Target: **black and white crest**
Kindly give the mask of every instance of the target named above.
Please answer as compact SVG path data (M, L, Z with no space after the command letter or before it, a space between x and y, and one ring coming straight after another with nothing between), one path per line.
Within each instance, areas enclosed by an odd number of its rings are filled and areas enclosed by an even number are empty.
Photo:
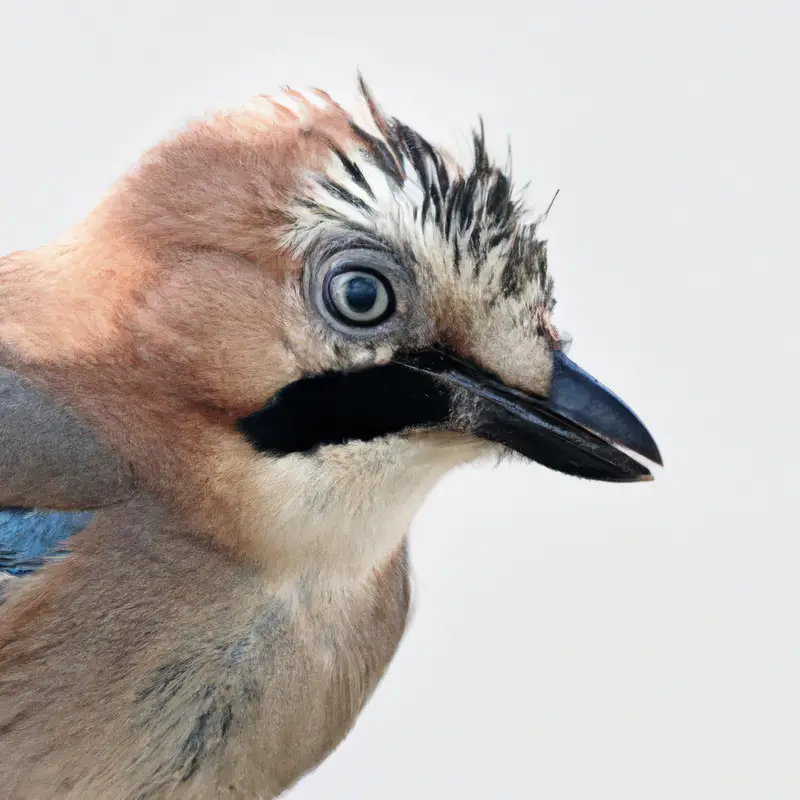
M362 79L361 90L368 114L363 125L350 118L351 136L345 145L326 138L332 157L322 173L308 174L303 196L292 210L293 223L285 243L300 255L324 235L351 232L377 238L399 252L406 261L418 265L419 278L458 286L485 302L503 300L537 316L552 309L552 282L547 270L546 243L537 236L537 220L532 219L515 193L509 173L494 165L488 155L482 123L472 137L472 163L465 168L409 126L382 113Z

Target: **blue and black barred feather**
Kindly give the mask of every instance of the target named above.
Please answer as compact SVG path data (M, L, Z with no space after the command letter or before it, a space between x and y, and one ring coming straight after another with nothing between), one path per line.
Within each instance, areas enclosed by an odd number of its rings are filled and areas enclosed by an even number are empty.
M46 559L66 555L68 550L65 546L65 540L84 529L92 519L92 512L60 512L25 509L2 509L0 513L0 575L4 573L16 576L24 576L35 571L45 563Z

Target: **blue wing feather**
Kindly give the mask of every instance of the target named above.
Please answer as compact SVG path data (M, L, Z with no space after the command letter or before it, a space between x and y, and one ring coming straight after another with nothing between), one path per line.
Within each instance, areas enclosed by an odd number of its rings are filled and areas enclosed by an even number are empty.
M0 510L0 572L20 576L33 572L43 564L46 558L65 554L67 551L63 545L64 541L87 526L93 516L92 512L59 512L22 509Z

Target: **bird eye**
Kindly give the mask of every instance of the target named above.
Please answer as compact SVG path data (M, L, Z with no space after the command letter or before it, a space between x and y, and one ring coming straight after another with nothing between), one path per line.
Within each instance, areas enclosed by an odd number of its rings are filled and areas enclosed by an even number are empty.
M394 309L394 297L391 287L385 279L375 273L361 269L337 270L335 274L330 274L326 283L325 299L330 312L346 323L359 326L367 326L376 325L390 316Z
M414 287L409 273L391 253L379 244L354 246L339 249L337 240L321 242L321 257L307 264L304 279L306 297L328 326L351 341L390 341L404 331L412 320L416 321L416 305L412 302Z

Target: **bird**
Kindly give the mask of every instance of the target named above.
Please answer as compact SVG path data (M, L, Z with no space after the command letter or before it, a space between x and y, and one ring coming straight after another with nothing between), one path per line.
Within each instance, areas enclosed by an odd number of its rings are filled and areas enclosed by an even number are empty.
M347 735L387 669L403 637L412 600L407 539L410 524L433 486L452 468L477 459L510 456L586 480L647 482L662 456L646 426L624 402L567 356L564 338L553 322L554 287L540 226L506 168L490 159L482 122L471 136L471 153L459 159L383 109L360 75L358 109L347 110L321 89L283 89L186 123L147 151L72 228L47 244L0 258L0 569L0 793L6 798L274 798L320 764Z

